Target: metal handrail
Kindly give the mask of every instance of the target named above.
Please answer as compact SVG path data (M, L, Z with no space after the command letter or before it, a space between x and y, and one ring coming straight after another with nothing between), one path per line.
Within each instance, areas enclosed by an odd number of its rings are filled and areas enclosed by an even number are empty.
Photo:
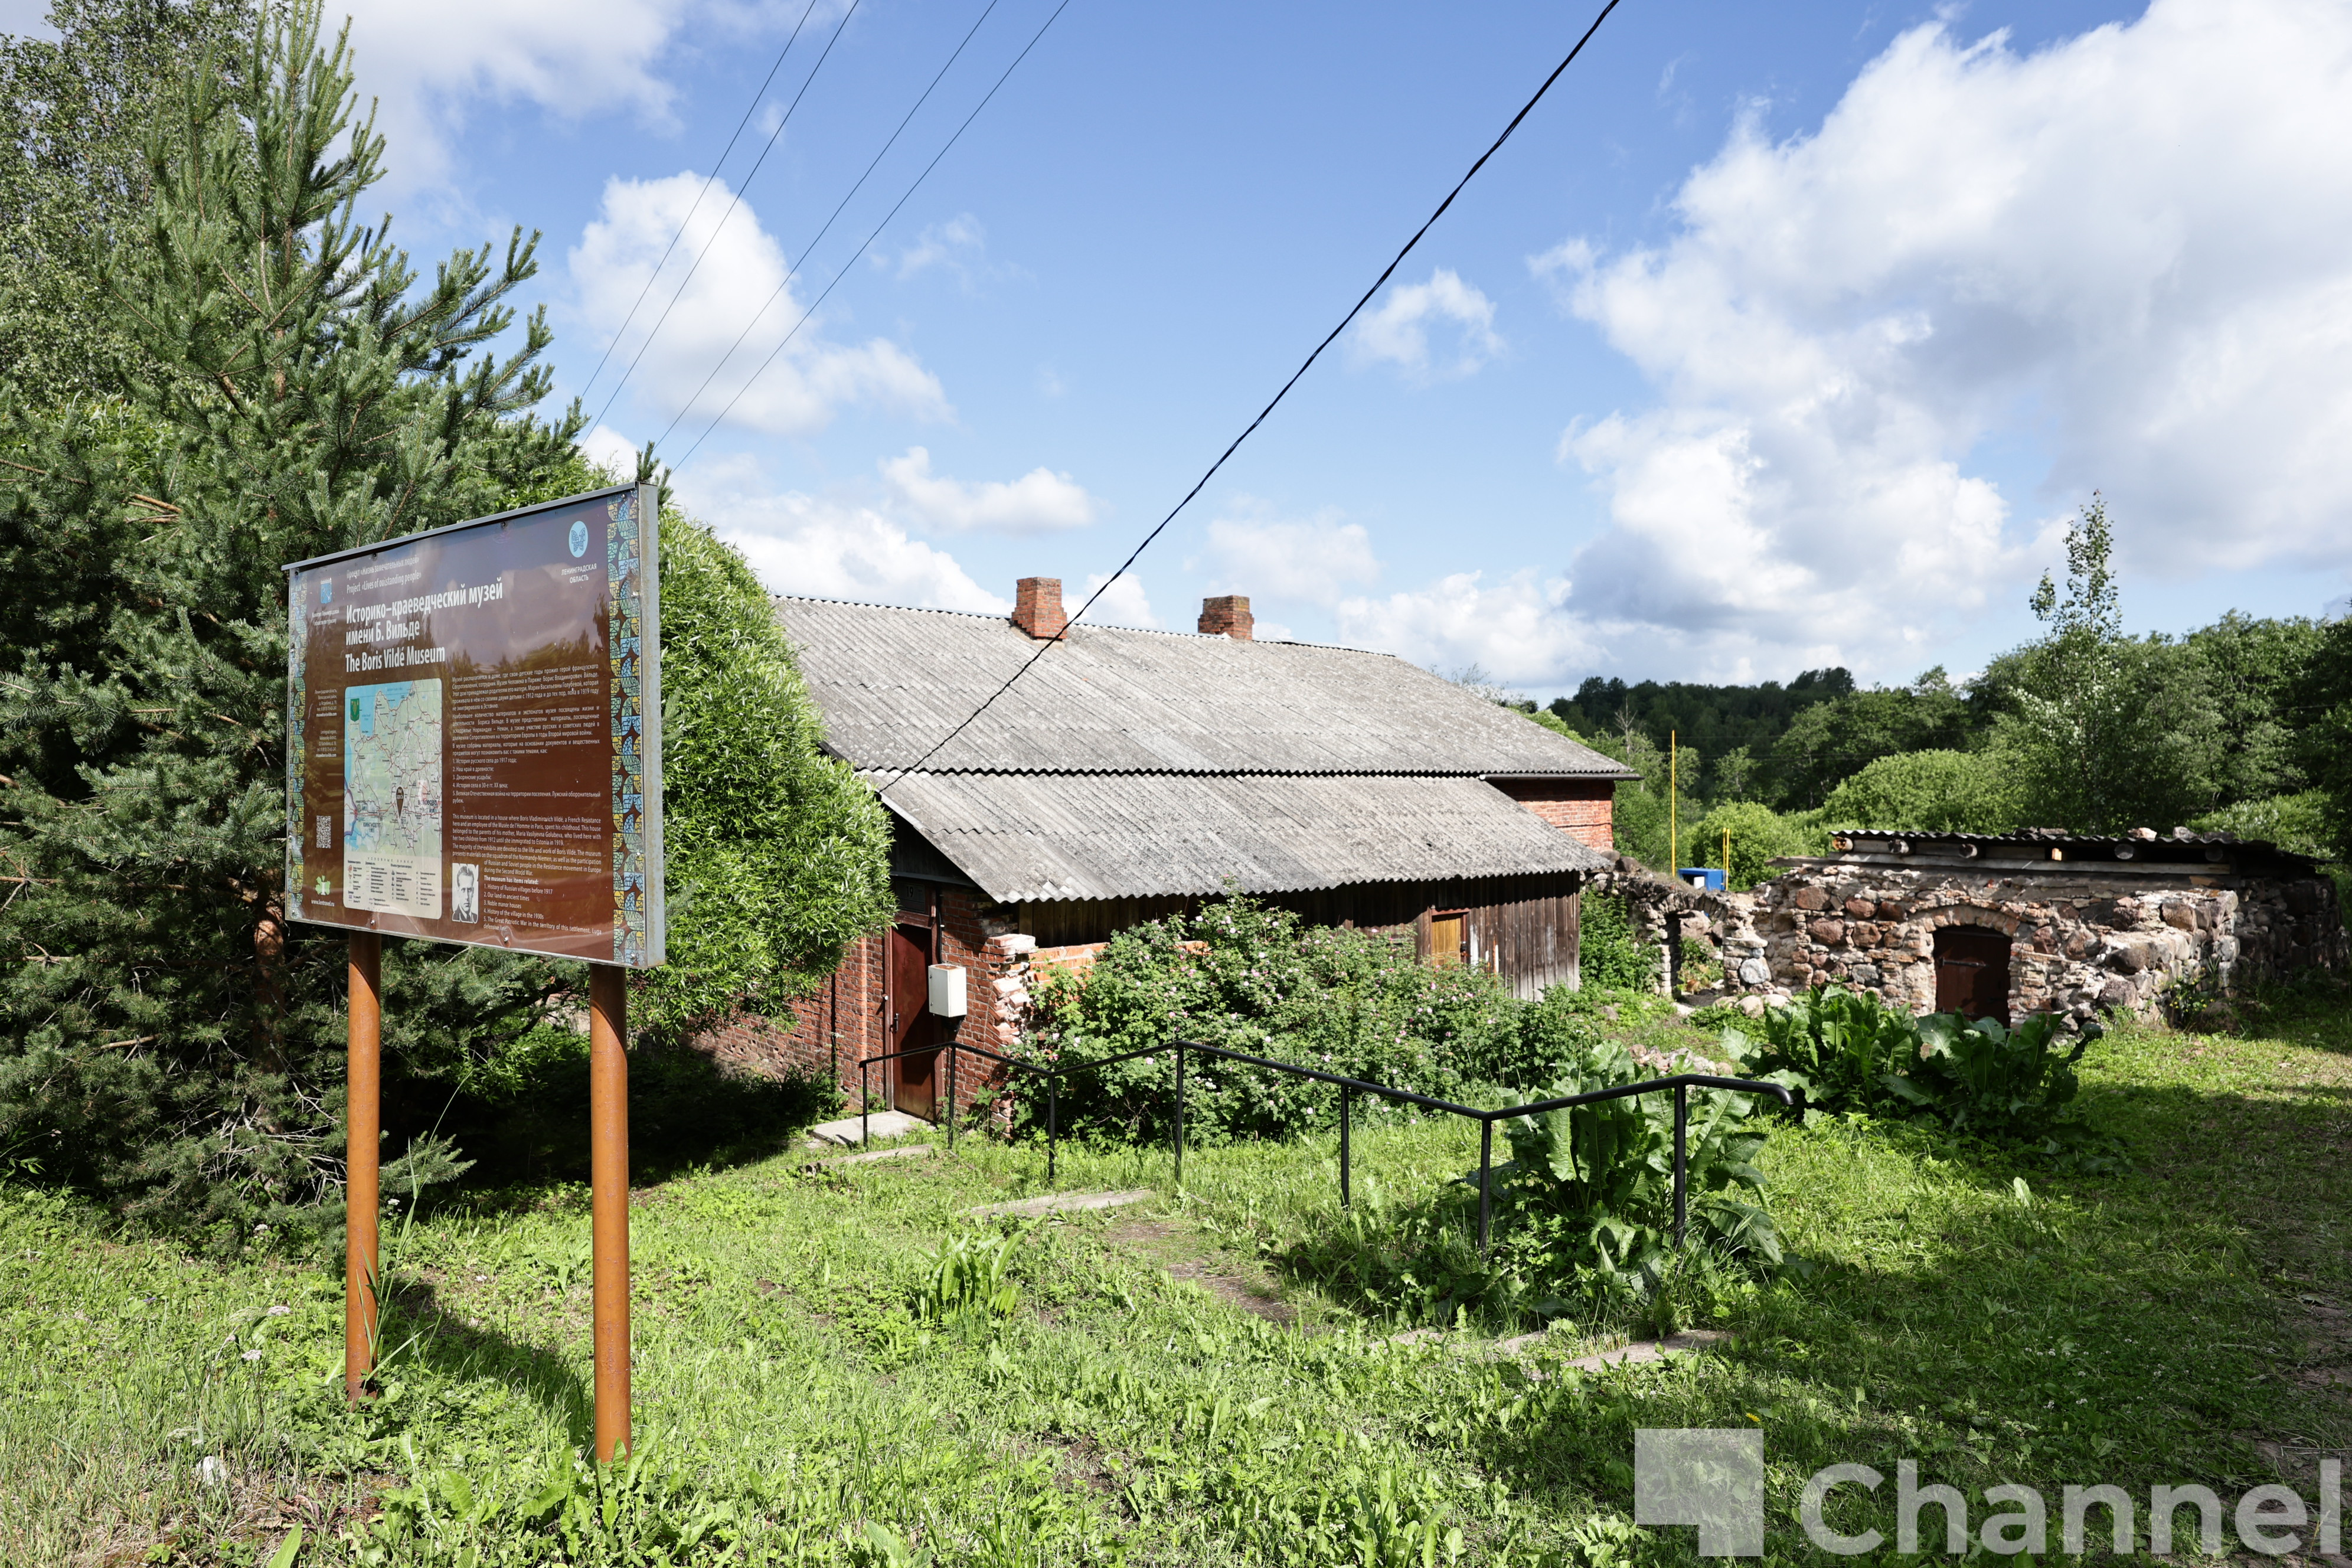
M1497 1109L1477 1108L1343 1075L1183 1039L1092 1060L1049 1067L952 1039L943 1043L861 1059L861 1147L866 1142L871 1097L868 1071L883 1063L912 1057L948 1053L948 1141L951 1151L956 1135L958 1054L966 1051L1016 1069L1039 1074L1047 1079L1048 1184L1056 1179L1058 1148L1058 1087L1061 1078L1170 1052L1174 1055L1173 1153L1176 1188L1182 1189L1185 1054L1193 1051L1340 1088L1339 1173L1342 1208L1351 1207L1349 1138L1353 1094L1365 1093L1474 1120L1481 1123L1478 1243L1482 1255L1490 1248L1492 1136L1496 1121L1649 1093L1673 1091L1675 1098L1673 1189L1675 1246L1683 1246L1686 1230L1686 1144L1688 1090L1697 1087L1769 1095L1792 1107L1793 1096L1784 1085L1705 1074L1686 1073Z

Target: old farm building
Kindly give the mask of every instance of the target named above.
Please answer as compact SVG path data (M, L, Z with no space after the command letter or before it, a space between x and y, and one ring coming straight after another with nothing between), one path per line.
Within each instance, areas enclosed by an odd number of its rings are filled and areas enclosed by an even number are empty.
M1056 580L1024 579L1012 618L795 598L776 603L826 724L828 744L880 790L894 816L897 921L852 951L825 990L785 1016L733 1019L706 1037L721 1057L753 1067L829 1069L854 1096L861 1058L940 1043L950 1027L963 1042L1000 1049L1017 1029L1032 965L1084 963L1113 932L1236 888L1321 922L1390 931L1428 962L1484 966L1528 994L1577 978L1580 889L1612 863L1610 805L1621 765L1397 658L1327 646L1254 640L1246 599L1209 600L1197 636L1066 624ZM939 1066L918 1060L878 1085L902 1110L935 1113ZM933 963L963 968L970 1010L959 1025L927 1014L925 980ZM931 751L1046 641L1059 644L933 756Z

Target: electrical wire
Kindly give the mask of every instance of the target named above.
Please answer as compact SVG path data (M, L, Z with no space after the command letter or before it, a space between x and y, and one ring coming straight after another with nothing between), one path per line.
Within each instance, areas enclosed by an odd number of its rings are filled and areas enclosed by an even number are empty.
M856 196L1001 1L991 0L981 15L847 194L841 200L813 239L794 252L803 261L794 263L733 342L656 440L656 445L668 438L768 311L801 273L803 264Z
M774 348L718 413L672 468L682 468L805 324L908 202L1034 47L1071 1L1062 0L1034 36L894 205Z
M580 390L583 395L593 385L650 291L652 286L698 211L747 125L790 53L816 1L810 0L801 18L750 102L725 148L648 278L624 320L609 341L592 374Z
M1189 505L1240 447L1264 423L1304 375L1370 301L1470 182L1511 137L1621 3L1609 0L1569 52L1378 276L1375 280L1254 418L1168 513L1145 536L1115 572L1104 580L1068 620L1075 626ZM984 700L911 765L896 770L889 782L877 787L877 794L887 797L887 791L908 774L919 771L982 715L1061 639L1046 639Z
M776 125L755 163L733 194L727 209L698 253L684 279L639 347L594 421L601 425L623 388L688 286L770 153L823 68L862 0L852 0L816 63Z

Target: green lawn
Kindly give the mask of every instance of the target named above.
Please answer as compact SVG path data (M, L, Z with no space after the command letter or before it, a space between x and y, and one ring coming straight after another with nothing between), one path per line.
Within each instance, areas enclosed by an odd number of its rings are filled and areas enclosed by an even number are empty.
M2120 1029L2087 1058L2084 1101L2128 1157L2108 1173L2065 1174L1954 1151L1918 1135L1836 1124L1776 1132L1766 1158L1776 1215L1807 1269L1759 1289L1717 1280L1702 1309L1740 1337L1726 1352L1592 1374L1559 1367L1610 1326L1562 1324L1534 1352L1497 1361L1476 1322L1422 1343L1388 1343L1444 1292L1360 1266L1403 1225L1447 1223L1431 1205L1475 1156L1475 1131L1433 1124L1365 1131L1356 1138L1358 1215L1340 1216L1329 1144L1192 1150L1183 1199L1029 1227L975 1226L963 1208L1042 1190L1043 1152L965 1140L954 1156L804 1172L790 1158L672 1179L635 1194L637 1465L619 1477L587 1470L587 1204L576 1187L485 1196L397 1226L383 1397L354 1414L341 1405L340 1276L290 1264L218 1267L108 1228L47 1192L0 1185L0 1554L7 1563L267 1563L299 1524L300 1563L620 1562L1087 1563L1601 1563L1694 1560L1690 1530L1633 1531L1630 1462L1636 1426L1762 1426L1773 1558L1811 1553L1793 1523L1797 1489L1822 1465L1905 1458L1972 1495L2003 1480L2041 1486L2055 1506L2061 1484L2204 1482L2226 1497L2284 1474L2309 1490L2320 1450L2352 1448L2352 1031L2332 998L2281 1010L2242 1039ZM1013 1312L926 1320L927 1248L1013 1232ZM1164 1152L1064 1152L1064 1187L1168 1189ZM1849 1490L1830 1518L1857 1531L1866 1516Z

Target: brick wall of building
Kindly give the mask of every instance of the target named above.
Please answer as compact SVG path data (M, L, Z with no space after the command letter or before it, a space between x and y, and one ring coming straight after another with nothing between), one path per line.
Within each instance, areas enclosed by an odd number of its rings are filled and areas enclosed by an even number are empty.
M1556 827L1594 848L1614 854L1612 815L1614 783L1605 780L1549 778L1495 781L1495 786Z
M878 932L852 945L836 972L815 994L761 1011L741 1010L708 1026L696 1037L695 1045L729 1068L773 1078L800 1073L833 1079L853 1111L860 1103L861 1083L870 1087L879 1105L888 1102L887 1064L861 1072L860 1063L887 1052L884 978L887 936ZM1003 1053L1018 1038L1017 1019L1028 998L1014 972L1026 964L983 920L983 898L972 890L940 888L934 962L966 968L968 1013L955 1029L959 1043ZM1004 1068L976 1056L959 1054L955 1102L967 1112L983 1097L1003 1103ZM943 1057L938 1067L938 1092L947 1094L947 1064ZM909 999L918 1011L927 1006L927 998Z

